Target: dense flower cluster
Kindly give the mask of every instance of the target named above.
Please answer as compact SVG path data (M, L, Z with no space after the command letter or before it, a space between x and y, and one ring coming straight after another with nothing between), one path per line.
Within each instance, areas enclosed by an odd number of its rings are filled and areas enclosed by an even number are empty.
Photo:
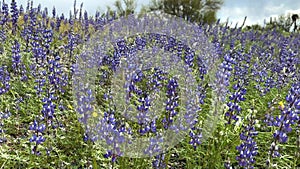
M292 86L287 96L286 97L286 103L285 105L281 107L281 113L280 115L275 117L276 118L269 118L269 124L276 127L277 128L275 132L273 134L274 140L271 146L270 151L269 153L271 157L279 157L280 155L279 150L278 143L286 143L288 140L288 133L292 132L292 125L296 125L299 120L300 108L300 83L296 81Z
M231 134L239 135L239 141L227 141L236 145L236 152L226 154L220 158L227 158L225 167L230 168L238 166L242 168L256 168L256 160L266 159L269 166L273 158L282 156L281 145L296 140L296 152L300 146L299 131L300 109L300 72L299 45L300 37L297 33L286 36L276 30L246 31L241 28L231 28L218 22L214 25L194 25L193 30L183 29L176 35L181 36L188 32L196 32L192 37L173 37L170 32L180 29L180 25L172 25L164 30L154 30L124 37L114 37L128 23L134 31L144 28L128 16L130 22L121 22L125 25L111 24L110 33L102 33L105 25L116 19L116 14L102 14L98 11L93 17L83 10L83 4L76 10L76 0L68 18L63 14L58 14L56 8L48 9L41 6L34 7L33 2L28 1L27 6L18 5L16 0L12 0L10 6L3 1L0 6L0 133L1 155L12 154L15 145L22 146L26 154L17 154L19 159L26 157L26 161L35 155L41 158L45 155L64 158L65 153L70 157L69 147L83 148L97 146L97 141L102 140L109 145L103 158L110 158L113 164L127 153L122 144L131 144L135 138L144 138L149 145L142 147L144 151L142 155L153 156L152 168L167 168L174 157L166 152L158 154L164 147L163 142L172 142L177 140L181 133L185 133L187 137L184 141L196 150L210 134L219 134L225 137ZM264 97L276 90L281 96L287 86L293 84L284 101L279 102L279 109L271 108L267 114L259 113L249 119L245 118L244 106L248 105L251 97L256 96L253 100L257 101L257 107L261 108L260 99L269 100L274 98ZM121 114L116 104L118 92L113 91L112 78L125 61L125 77L126 81L122 89L126 90L124 98L129 114ZM84 44L90 40L93 32L100 32L105 45L93 49L92 59L87 58L91 53L82 52ZM144 61L154 61L155 55L171 56L170 60L176 62L183 61L185 67L179 72L173 73L174 66L163 58L160 66L140 65ZM263 147L257 147L266 143L261 141L261 138L270 140L269 157L261 157ZM84 167L89 166L94 159L98 163L98 158L80 156L80 160L70 163L78 165L84 162L88 163ZM214 124L224 123L235 124L223 126L226 131L213 131ZM79 71L81 67L88 68L95 67L99 71L91 75L89 71ZM273 134L273 138L256 137L261 131ZM174 137L167 139L161 135L165 131L176 133ZM208 115L216 116L216 121L201 121ZM70 138L76 140L76 145L66 145L65 141ZM197 98L183 98L190 93L196 94ZM90 125L77 125L73 120L78 118L81 123ZM140 148L133 144L129 151L134 151ZM73 64L80 59L84 61L83 65ZM95 79L96 87L87 81ZM183 81L175 74L183 73ZM196 81L195 91L189 88ZM242 122L242 131L236 130L241 126L237 122ZM145 18L144 23L150 23L150 18ZM181 88L182 81L189 87ZM206 38L211 40L213 44L206 43ZM33 162L41 165L44 160ZM27 159L29 150L33 155ZM187 161L182 160L183 166L187 165ZM147 57L140 60L142 53ZM0 164L4 160L10 161L0 157ZM83 138L84 142L77 140L77 134L79 139ZM60 167L65 167L66 159ZM265 116L264 123L259 120ZM103 57L101 61L97 60L99 56ZM208 37L195 34L202 33ZM109 43L110 37L115 41ZM17 125L16 130L10 128ZM7 133L8 125L11 130ZM16 153L25 153L21 150ZM256 97L258 93L262 98ZM75 108L71 107L74 102ZM204 131L205 127L210 129ZM33 166L24 165L29 168ZM201 50L196 49L200 46Z
M138 125L138 130L131 133L131 128L125 127L120 127L127 123L121 120L117 112L109 110L102 110L104 113L104 119L100 120L104 123L94 124L97 127L86 127L87 133L85 139L96 140L101 140L95 133L112 133L117 138L110 141L111 137L102 136L112 146L112 150L107 153L106 157L111 157L113 158L127 152L122 152L118 146L116 146L126 141L121 138L122 133L132 135L133 137L149 135L154 136L158 136L149 140L151 145L147 147L145 153L150 155L160 151L160 139L165 139L159 137L159 132L164 129L165 130L169 129L179 133L181 130L186 131L190 129L191 144L195 147L201 143L200 139L202 139L201 130L193 126L198 122L195 112L199 111L199 106L197 110L193 106L187 105L184 109L183 119L177 118L180 99L179 95L180 91L177 79L172 77L167 73L156 67L152 69L140 69L138 63L142 62L134 55L140 51L149 50L155 54L160 50L173 54L174 60L178 60L182 59L187 66L183 68L186 72L190 68L194 68L196 60L199 67L199 78L204 79L204 75L208 72L206 63L204 60L207 54L203 53L196 55L196 52L180 41L162 34L154 33L139 35L135 37L127 37L127 39L119 39L113 44L114 50L109 50L109 53L103 53L103 58L97 66L102 67L104 71L101 74L102 79L99 79L101 84L105 84L103 78L110 78L112 72L107 71L107 67L114 71L118 71L118 67L122 56L127 64L126 70L133 72L125 75L126 81L124 86L126 90L126 103L135 105L136 113L134 117ZM81 122L85 123L89 121L92 117L91 113L98 110L93 109L90 103L97 100L97 98L91 98L93 91L79 82L85 80L76 80L75 82L79 88L76 88L76 95L78 99L77 104L77 110L81 115ZM157 92L160 91L166 91L163 112L159 118L159 115L152 116L153 112L150 108L154 104L151 92ZM197 103L204 103L206 88L202 83L199 87ZM85 78L86 72L80 70L81 65L75 65L75 74L78 79ZM80 56L82 60L87 60L88 64L96 61L89 61L85 52ZM162 62L163 67L171 68L167 62ZM192 104L196 101L187 100L185 104ZM115 107L114 103L110 103L109 109ZM175 119L184 122L174 124ZM107 92L105 98L108 98L110 94ZM186 89L187 92L191 92L191 90ZM188 127L183 125L188 123ZM96 51L99 49L93 47ZM186 79L186 83L193 83L187 81ZM99 127L98 131L94 130ZM224 83L220 80L220 84ZM125 117L130 116L125 114ZM88 66L93 67L93 65Z

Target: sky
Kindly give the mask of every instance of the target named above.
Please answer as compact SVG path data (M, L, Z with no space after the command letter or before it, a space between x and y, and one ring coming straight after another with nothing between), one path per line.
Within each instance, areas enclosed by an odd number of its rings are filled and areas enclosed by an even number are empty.
M222 22L226 22L228 17L230 24L231 22L233 27L237 22L239 25L243 22L245 15L247 18L245 25L260 24L261 26L264 22L264 18L268 20L272 17L276 17L283 14L285 15L289 13L296 13L300 16L300 0L223 0L224 3L220 10L217 12L217 16ZM73 9L73 4L74 0L34 0L34 7L41 3L42 8L47 7L50 14L50 9L52 10L54 5L58 14L64 13L65 16L69 16L69 11ZM115 0L77 0L77 5L79 9L80 4L83 3L83 8L88 11L89 15L94 15L97 10L100 10L100 12L105 12L107 6L113 6ZM147 5L152 1L148 0L137 0L137 10L139 10L142 5ZM27 0L16 0L19 5L21 4L26 8ZM10 0L6 0L6 2L10 2Z

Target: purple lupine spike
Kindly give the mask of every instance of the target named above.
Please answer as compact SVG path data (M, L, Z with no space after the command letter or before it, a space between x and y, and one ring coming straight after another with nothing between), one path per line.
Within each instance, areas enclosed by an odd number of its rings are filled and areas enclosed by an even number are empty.
M77 13L78 11L76 5L76 0L74 0L74 5L73 3L74 9L74 18L76 21L77 17Z
M35 11L35 10L36 9L32 8L31 7L29 15L30 19L30 24L32 30L37 24L37 17Z
M74 24L74 22L72 16L72 12L70 10L69 15L69 23L72 27Z
M8 21L9 13L9 9L7 4L3 1L2 8L2 13L1 11L2 15L0 22L0 26L1 24L2 26L6 24Z
M61 24L61 19L58 17L56 17L56 31L59 31Z
M279 144L277 143L286 143L288 140L288 133L292 132L292 125L296 125L299 121L300 119L299 112L299 108L298 106L300 98L300 82L295 82L292 86L289 92L286 97L286 104L280 109L281 113L279 116L277 116L270 121L271 125L276 127L277 128L275 132L273 133L273 137L274 141L272 143L270 147L269 153L269 157L266 164L270 165L271 158L274 158L282 156L281 155L279 151Z
M253 118L254 117L250 117L250 123L247 125L243 125L243 129L241 133L240 134L240 139L242 142L238 147L237 145L236 150L238 150L239 154L240 155L236 156L236 160L239 162L239 166L245 168L253 168L253 166L255 162L255 157L258 153L258 148L257 144L254 139L258 134L258 133L255 129L254 124L255 126L255 122Z
M39 4L37 8L37 13L40 14L41 12L41 4Z
M88 30L89 24L88 13L86 10L84 13L84 27L87 32Z
M25 66L21 61L20 49L20 45L18 41L16 40L15 40L13 45L12 48L12 65L13 71L15 74L16 75L20 75L21 77L21 81L26 81L28 79L27 75L27 71Z
M24 13L24 9L22 5L20 5L19 10L20 15L23 15Z
M154 160L152 162L152 167L156 169L163 169L167 167L164 161L165 155L166 154L163 154L155 156Z
M52 12L52 18L56 18L56 9L57 8L53 7Z
M7 142L7 141L6 137L2 136L2 134L6 132L5 128L3 127L5 127L5 123L3 121L4 119L8 119L11 115L11 111L10 113L9 109L7 109L3 112L0 111L0 121L1 119L0 124L0 144Z
M83 20L82 19L82 13L83 3L81 3L79 13L79 21ZM94 18L97 19L97 18L98 17Z
M1 83L0 87L1 85L0 90L0 97L3 94L7 93L9 91L10 87L10 75L7 69L7 66L1 66L0 69L0 85Z

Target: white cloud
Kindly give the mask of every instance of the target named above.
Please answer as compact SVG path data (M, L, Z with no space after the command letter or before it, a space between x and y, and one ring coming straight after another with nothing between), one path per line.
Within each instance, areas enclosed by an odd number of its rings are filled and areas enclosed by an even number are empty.
M285 7L285 5L284 4L280 4L278 7L278 5L270 6L265 6L264 9L267 13L279 13L283 11Z
M296 14L300 15L300 7L299 9L293 10L286 10L285 15L292 14Z
M234 0L225 0L225 4L224 5L217 14L217 17L222 19L220 20L225 22L228 17L229 21L233 22L232 26L235 26L235 23L238 22L242 24L244 17L247 16L247 19L245 25L247 25L258 24L263 25L265 19L268 21L270 17L277 17L283 14L285 15L288 13L296 13L300 14L300 1L287 0L285 1L275 0L271 1L261 0L257 1L251 0L238 1Z

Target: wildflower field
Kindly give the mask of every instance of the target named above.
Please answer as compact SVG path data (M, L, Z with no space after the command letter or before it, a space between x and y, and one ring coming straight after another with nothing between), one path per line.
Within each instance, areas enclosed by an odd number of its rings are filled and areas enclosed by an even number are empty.
M13 0L9 3L2 1L0 9L0 168L142 168L170 168L174 169L219 168L300 168L300 56L299 52L300 38L299 33L265 28L258 30L235 27L231 28L224 24L218 22L214 25L194 24L190 28L174 24L167 25L166 30L177 30L199 36L183 37L174 37L154 31L115 38L113 42L104 38L114 36L116 32L122 34L119 22L131 29L143 30L136 22L139 18L132 15L120 19L113 15L97 13L93 15L79 9L67 17L56 13L55 8L51 9L29 2L26 7L20 6ZM138 69L140 62L138 55L144 52L150 61L153 53L159 53L162 61L165 57L164 52L169 53L175 62L183 62L185 66L181 71L176 72L168 62L161 61L161 67L146 67L149 69ZM113 91L117 81L116 75L124 62L129 64L124 69L129 73L125 75L128 82L124 86L125 95ZM121 146L137 138L144 138L149 145L133 146L126 149ZM125 108L132 114L122 114L118 102L126 96ZM145 17L142 23L153 23L150 17ZM197 49L188 44L201 43ZM89 72L84 68L95 68L96 72ZM192 87L195 92L190 93L196 98L188 97ZM170 133L167 138L162 134L165 130ZM173 145L165 149L166 142ZM95 35L104 36L99 40ZM142 148L144 155L138 154ZM177 73L183 73L180 79ZM88 59L88 54L94 56ZM189 105L182 105L185 101ZM160 93L159 98L155 93Z

